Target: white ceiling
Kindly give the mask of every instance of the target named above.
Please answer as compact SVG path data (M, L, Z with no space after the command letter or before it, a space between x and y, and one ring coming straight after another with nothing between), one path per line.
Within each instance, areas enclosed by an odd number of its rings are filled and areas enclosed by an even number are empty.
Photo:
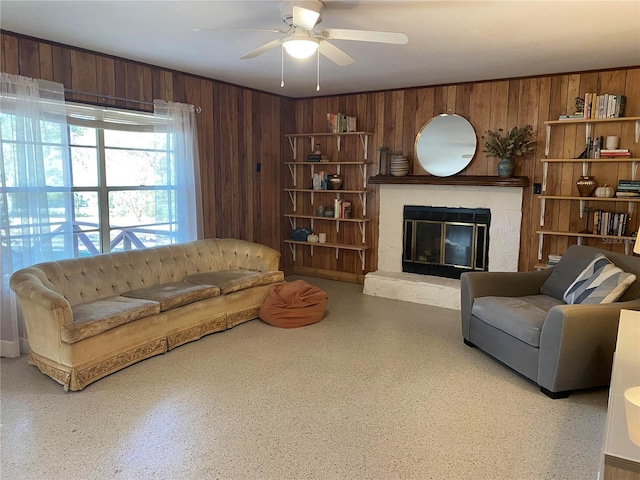
M457 83L545 74L605 69L640 65L640 0L571 1L517 0L487 1L326 1L320 28L364 29L405 32L410 39L408 45L388 45L332 39L334 44L355 58L356 63L339 68L324 57L320 57L320 91L316 92L316 57L301 61L285 56L284 67L285 87L281 88L281 50L277 47L254 59L240 60L240 56L278 37L276 33L252 31L193 31L194 28L287 28L281 19L277 1L14 1L0 0L0 27L6 30L182 71L295 98L410 87Z

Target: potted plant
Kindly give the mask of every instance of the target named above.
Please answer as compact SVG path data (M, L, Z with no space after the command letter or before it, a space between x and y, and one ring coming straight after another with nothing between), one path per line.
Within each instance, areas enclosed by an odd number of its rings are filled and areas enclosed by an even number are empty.
M502 177L512 177L514 169L514 159L536 149L536 141L533 135L533 130L531 125L527 125L523 127L515 127L505 134L503 128L496 131L486 131L485 152L490 156L501 159L498 163L498 175Z

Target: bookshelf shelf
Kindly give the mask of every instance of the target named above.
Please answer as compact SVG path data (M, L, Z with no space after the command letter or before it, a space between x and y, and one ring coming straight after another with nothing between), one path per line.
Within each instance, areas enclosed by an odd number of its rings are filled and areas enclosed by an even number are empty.
M544 230L537 230L536 232L537 234L546 235L567 236L571 237L588 238L609 239L613 240L614 239L626 241L635 241L636 237L634 236L603 235L601 235L583 232L561 231Z
M610 162L608 163L631 162L639 162L640 158L622 157L615 157L613 158L584 159L571 159L567 158L557 159L551 159L545 158L541 159L542 162L549 163L603 163Z
M356 251L359 255L363 271L365 268L365 253L370 247L367 245L354 245L338 243L315 243L291 240L285 240L284 242L288 244L295 263L297 253L296 246L306 246L310 247L312 257L314 252L314 247L323 248L331 248L335 249L335 258L338 259L340 250L347 250Z
M568 200L590 202L627 202L636 203L640 202L640 197L594 197L569 196L555 195L539 195L539 199L564 200Z
M624 243L625 252L627 255L636 236L599 235L585 230L578 232L570 230L545 228L545 215L548 202L579 202L579 218L584 218L589 210L586 205L598 202L610 205L626 203L628 216L622 212L612 212L615 216L611 226L620 219L625 220L632 217L636 204L640 203L640 197L585 197L573 195L558 195L548 192L548 178L550 165L568 163L582 163L582 175L588 175L593 164L631 164L631 180L635 181L637 177L637 169L640 159L636 156L627 157L583 158L549 158L552 127L559 126L584 125L586 143L591 139L593 130L597 124L635 123L635 145L640 140L640 117L616 117L608 118L587 119L581 118L545 121L546 131L545 158L540 159L543 164L541 195L537 195L540 205L540 213L538 235L538 261L542 260L545 236L559 236L577 238L577 243L581 244L583 239L599 239L612 243ZM585 228L589 221L585 221ZM606 216L605 222L610 217ZM632 152L637 155L638 151Z
M285 214L285 217L289 219L292 229L296 229L296 219L305 219L310 220L311 228L313 232L315 221L322 221L335 222L336 233L339 233L341 222L352 223L358 224L360 230L362 242L364 245L366 236L366 224L372 219L368 218L345 218L327 217L314 215L292 214Z
M311 133L289 134L284 135L288 140L293 153L294 159L296 161L297 139L302 138L309 138L312 152L315 146L315 138L320 137L335 137L336 141L337 151L340 151L341 147L341 139L344 137L356 136L360 139L364 149L365 155L365 160L367 159L368 141L369 137L373 136L373 132L361 132L324 133Z
M635 122L635 144L640 140L640 117L616 117L614 118L584 119L576 119L554 120L545 121L546 131L545 156L549 156L549 150L551 131L552 126L557 125L561 125L565 126L570 125L585 124L585 138L590 138L592 129L594 124L613 123Z

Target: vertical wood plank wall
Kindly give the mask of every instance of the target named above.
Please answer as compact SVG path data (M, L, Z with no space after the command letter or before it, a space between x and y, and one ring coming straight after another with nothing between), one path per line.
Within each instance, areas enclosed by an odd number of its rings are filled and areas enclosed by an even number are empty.
M370 153L375 159L377 145L405 152L410 160L413 174L426 175L413 154L416 134L428 120L441 113L454 113L466 117L476 130L479 142L477 152L468 168L458 175L497 175L497 159L486 157L482 135L488 130L509 129L515 126L533 125L540 148L517 161L515 175L528 177L531 185L524 189L519 270L532 270L537 262L540 205L533 189L534 183L541 183L545 140L545 121L575 111L575 97L583 97L586 92L623 94L627 96L627 116L640 116L640 67L606 71L418 88L300 100L295 101L295 132L323 131L327 112L341 112L358 116L358 129L375 132ZM585 147L585 126L554 126L552 132L550 158L576 158ZM554 201L548 200L545 218L545 230L583 230L584 221L579 214L579 202ZM575 182L582 173L582 162L551 165L548 176L548 193L578 196ZM592 165L591 172L600 185L607 183L615 187L618 179L631 178L631 164L597 163ZM634 123L597 125L594 135L619 135L621 148L630 148L635 157L640 156L640 146L634 142ZM569 245L576 243L576 238L560 237L545 237L543 259L550 253L563 253ZM376 270L377 224L368 232L368 243L373 246L367 262L367 270ZM585 239L584 244L624 252L624 244L617 242L605 243L599 239ZM627 203L592 202L591 206L605 210L627 211ZM322 257L311 258L304 256L301 261L318 266L322 264ZM638 212L636 207L628 232L636 231ZM371 210L376 214L377 190L373 189ZM341 264L350 269L354 264Z
M529 177L531 186L524 189L519 270L530 270L537 263L539 203L533 192L533 183L541 183L545 136L544 121L574 111L574 98L588 92L625 94L627 98L627 116L640 116L640 67L604 71L396 90L305 99L290 99L162 68L6 32L2 32L1 71L60 82L68 88L145 101L156 99L191 103L203 109L197 116L206 237L235 237L263 243L281 251L285 270L291 271L293 265L290 252L282 240L291 233L284 216L289 200L283 189L290 180L283 162L292 158L283 134L326 131L326 112L341 112L358 116L358 129L374 132L369 148L369 158L376 159L378 145L402 151L410 158L413 174L425 174L413 156L414 137L424 123L439 113L454 113L467 117L479 136L479 147L471 165L459 175L496 175L496 160L484 155L482 134L487 130L532 124L536 132L539 150L517 161L516 174ZM363 273L356 252L341 252L337 260L333 249L315 248L313 258L308 251L298 257L296 265L306 272L336 272L336 278L350 277L362 281L362 274L376 269L378 200L376 187L370 186L367 216L374 220L367 225L366 241L371 246ZM584 126L563 126L553 128L551 157L576 157L584 148ZM580 230L583 224L577 202L548 202L545 228ZM549 169L548 191L564 195L576 194L575 181L581 173L582 164L561 164ZM631 177L631 165L606 163L591 166L598 183L615 185L618 179ZM633 142L633 123L598 126L597 135L620 135L622 148L631 148L636 157L640 155L639 146ZM545 241L544 254L562 252L577 240L564 237L550 237ZM342 147L340 160L358 154L359 140ZM624 252L623 244L586 240L586 244ZM355 228L341 239L346 243L358 240L359 232ZM69 100L95 101L95 97L70 96ZM140 107L136 103L106 102L117 106ZM328 138L322 148L335 149ZM629 230L637 230L636 213ZM625 211L626 205L615 204L617 209ZM596 208L612 208L595 203Z
M284 108L290 109L291 101L278 96L162 68L65 46L2 31L1 42L2 51L0 71L59 82L69 89L149 102L155 99L189 103L202 108L201 114L196 113L201 171L205 238L218 237L234 237L262 243L280 250L282 243L282 223L281 206L282 190L281 167ZM102 101L93 97L78 95L67 95L67 99L148 110L153 108L135 103L108 100Z

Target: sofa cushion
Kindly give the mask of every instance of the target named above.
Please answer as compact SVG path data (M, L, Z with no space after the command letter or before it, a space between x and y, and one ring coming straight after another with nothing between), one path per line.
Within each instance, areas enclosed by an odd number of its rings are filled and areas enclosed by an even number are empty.
M564 304L564 302L553 297L545 295L533 295L520 297L504 297L490 296L475 298L472 308L472 315L486 323L534 347L540 347L540 333L549 310L554 306Z
M611 303L615 302L636 279L636 275L625 272L620 268L615 266L610 260L600 253L587 266L575 280L566 290L563 297L565 302L569 304L592 304Z
M145 317L160 313L160 306L158 302L143 299L129 298L121 296L115 296L76 305L72 307L74 322L63 325L61 332L61 337L64 342L73 343L94 336L123 324Z
M284 281L284 274L280 271L271 271L263 272L241 269L233 269L214 272L207 272L185 276L183 280L196 284L217 286L220 290L220 294L226 294L253 287L267 285Z
M161 311L165 311L198 301L220 295L220 288L209 285L200 285L188 282L177 282L133 290L122 294L122 296L133 298L137 298L155 301L159 303Z

